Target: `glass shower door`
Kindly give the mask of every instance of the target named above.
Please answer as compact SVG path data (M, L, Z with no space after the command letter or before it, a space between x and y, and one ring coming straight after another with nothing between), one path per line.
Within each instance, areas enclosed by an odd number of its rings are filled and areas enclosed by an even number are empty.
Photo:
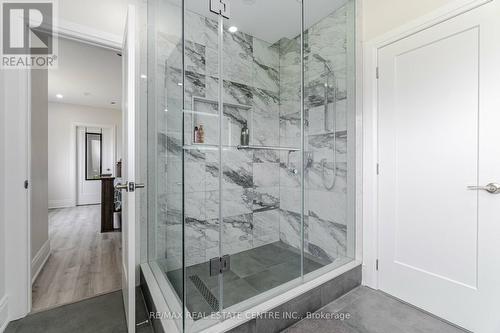
M292 281L299 284L302 273L302 263L304 224L302 209L303 178L301 165L303 130L301 123L303 117L301 99L301 48L302 44L301 21L301 1L282 2L278 5L272 1L230 0L225 2L229 7L219 15L219 35L221 46L222 83L219 87L223 109L222 128L222 194L221 255L229 257L230 267L225 273L220 297L225 311L240 310L262 300L261 294L272 295L272 289ZM306 267L316 264L305 260Z

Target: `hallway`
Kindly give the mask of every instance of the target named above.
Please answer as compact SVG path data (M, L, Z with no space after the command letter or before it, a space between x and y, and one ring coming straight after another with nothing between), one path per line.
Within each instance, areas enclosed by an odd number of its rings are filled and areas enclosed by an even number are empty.
M70 208L49 210L49 233L51 249L51 254L44 267L33 284L32 312L34 312L77 301L121 289L121 233L100 233L100 204L90 206L81 206Z

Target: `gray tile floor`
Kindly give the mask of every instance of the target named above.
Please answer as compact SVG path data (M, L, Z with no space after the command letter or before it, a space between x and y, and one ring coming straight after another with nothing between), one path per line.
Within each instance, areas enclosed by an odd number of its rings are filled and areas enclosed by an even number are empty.
M70 332L87 333L116 333L127 332L122 295L121 291L95 297L71 304L65 305L48 310L28 315L28 317L9 323L4 333L66 333ZM142 294L137 294L137 322L142 322L147 319L147 311L143 305ZM136 333L153 333L151 325L147 324L137 328Z
M224 309L287 282L300 276L300 253L293 248L281 242L277 242L232 255L230 259L231 264L230 271L224 273L223 287ZM218 277L209 275L209 262L187 267L187 307L193 313L200 314L194 319L199 319L215 311L218 307L219 288ZM177 270L166 273L168 278L176 290L177 294L182 296L182 270ZM305 258L304 266L306 274L322 267L327 263L322 263L309 256ZM206 288L198 286L193 282L192 276L198 276Z
M286 329L283 333L356 333L462 333L467 332L402 302L383 293L364 287L359 287L316 312L317 315L323 314L323 318L307 318ZM342 320L324 317L332 314L345 315L349 314L350 318Z

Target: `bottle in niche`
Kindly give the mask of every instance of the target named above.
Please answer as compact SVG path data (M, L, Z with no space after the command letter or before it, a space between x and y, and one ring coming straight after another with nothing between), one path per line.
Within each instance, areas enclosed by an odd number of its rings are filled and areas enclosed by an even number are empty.
M198 143L199 135L199 130L197 126L195 126L194 130L194 134L193 141L194 143Z
M203 125L200 125L198 131L198 136L199 138L198 143L204 143L205 135L203 127Z
M241 135L240 144L243 146L248 146L249 144L249 130L246 124L245 122L241 130Z

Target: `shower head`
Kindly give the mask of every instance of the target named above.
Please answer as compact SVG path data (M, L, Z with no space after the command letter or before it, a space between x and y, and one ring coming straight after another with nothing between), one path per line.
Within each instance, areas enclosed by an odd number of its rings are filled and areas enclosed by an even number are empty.
M333 72L332 65L331 67L331 62L327 60L318 54L313 54L313 57L322 62L329 72Z

